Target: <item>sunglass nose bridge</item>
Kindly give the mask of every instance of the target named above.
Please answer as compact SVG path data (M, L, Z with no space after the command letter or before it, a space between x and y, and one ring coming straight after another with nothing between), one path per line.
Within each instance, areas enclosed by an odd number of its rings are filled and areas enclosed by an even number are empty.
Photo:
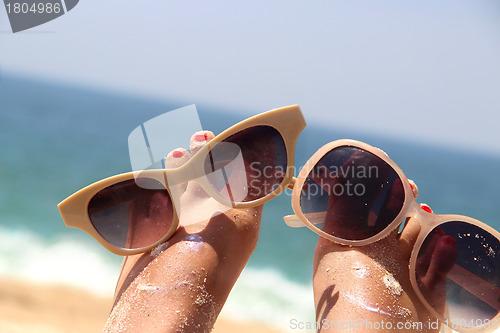
M287 188L292 189L293 189L296 182L296 179L297 178L293 177L289 180L291 181L287 184Z

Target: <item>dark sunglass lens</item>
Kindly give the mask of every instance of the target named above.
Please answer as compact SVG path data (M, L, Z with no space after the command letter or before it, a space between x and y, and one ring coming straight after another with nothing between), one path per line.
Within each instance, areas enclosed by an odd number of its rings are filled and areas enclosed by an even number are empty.
M281 135L277 130L269 126L255 126L234 134L212 148L205 161L205 172L209 181L217 192L225 198L236 203L253 201L264 197L276 189L282 182L286 173L287 165L287 154L285 144Z
M173 207L168 191L156 180L145 178L136 180L128 180L111 186L98 192L89 203L88 210L89 216L95 228L101 236L114 245L122 248L131 249L141 248L153 244L159 240L170 230L173 220Z
M380 158L371 153L356 147L348 146L341 146L330 151L316 164L307 177L302 190L300 200L302 211L310 221L327 233L345 240L362 240L374 236L386 228L401 211L404 201L404 190L402 182L395 170Z
M452 221L441 224L428 234L418 253L416 264L416 278L420 291L432 307L451 323L452 328L473 328L489 324L492 319L497 316L500 309L500 263L499 259L500 249L499 239L477 226L464 222Z

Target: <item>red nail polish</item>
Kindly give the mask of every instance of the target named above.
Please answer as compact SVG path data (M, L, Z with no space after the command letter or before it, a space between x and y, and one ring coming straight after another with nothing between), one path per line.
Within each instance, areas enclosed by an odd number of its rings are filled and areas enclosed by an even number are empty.
M433 213L432 209L426 204L420 204L421 209L422 209L427 212L429 213Z
M175 158L179 158L183 156L184 154L183 152L176 150L174 152L173 150L172 156Z
M207 134L199 134L195 136L194 140L198 142L203 142L208 140L208 138Z

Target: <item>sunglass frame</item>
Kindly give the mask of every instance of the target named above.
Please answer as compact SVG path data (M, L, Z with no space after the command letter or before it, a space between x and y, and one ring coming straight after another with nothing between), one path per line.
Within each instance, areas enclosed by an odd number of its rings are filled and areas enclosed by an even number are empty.
M409 267L411 284L417 295L429 312L437 318L451 327L450 320L441 315L425 298L419 289L416 277L416 262L419 251L426 238L434 228L447 222L464 222L479 227L494 236L500 241L500 233L490 226L480 221L467 216L446 214L436 214L424 211L416 201L409 181L397 164L382 150L360 141L347 139L333 141L324 145L308 160L296 179L292 192L292 207L295 215L284 216L285 223L292 227L306 226L320 236L339 244L351 246L362 246L370 244L385 238L395 230L399 228L402 223L413 217L420 226L420 230L410 256ZM388 226L376 235L362 240L348 240L333 236L316 227L314 222L310 221L301 209L300 200L301 191L308 176L315 166L326 154L335 149L343 146L347 146L361 149L373 154L381 159L391 167L402 181L404 192L404 201L400 212ZM492 332L496 329L485 328L484 325L472 328L459 328L459 332ZM500 323L500 312L492 319Z
M124 256L147 252L169 239L179 226L179 215L180 202L178 196L168 183L177 185L187 181L195 181L212 197L217 201L227 207L240 208L254 207L262 204L272 199L284 191L293 178L295 148L299 135L306 126L306 122L298 105L293 105L268 111L249 118L234 125L224 131L211 140L195 154L183 165L175 169L135 171L114 176L98 181L76 192L57 205L66 226L77 228L85 232L95 239L110 252ZM225 198L215 191L205 175L204 162L211 149L229 137L244 130L256 126L270 126L279 132L285 144L287 156L287 166L285 175L281 183L276 189L259 199L247 202L233 203ZM133 179L139 177L150 177L159 181L164 184L170 196L174 212L172 226L162 238L154 243L147 246L135 249L122 248L113 244L104 238L93 225L88 213L88 204L95 194L108 187L123 181Z

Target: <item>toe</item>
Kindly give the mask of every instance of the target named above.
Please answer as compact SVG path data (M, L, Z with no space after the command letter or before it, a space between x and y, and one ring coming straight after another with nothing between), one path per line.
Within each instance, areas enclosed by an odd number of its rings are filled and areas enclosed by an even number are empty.
M406 222L404 228L401 232L399 240L401 253L406 257L409 258L419 234L421 229L421 226L419 222L416 218L409 218Z
M177 148L169 153L166 157L165 160L165 168L168 169L172 169L177 168L181 166L189 160L190 156L190 154L186 149L182 148Z
M208 142L216 136L210 131L200 131L193 134L190 141L190 148L191 154L195 154L198 151Z
M419 191L418 193L418 187L414 181L410 179L408 179L408 181L410 184L410 186L412 190L414 198L417 199Z
M416 218L409 218L406 222L405 226L400 235L400 242L401 248L405 255L409 258L410 254L413 249L421 229L420 221ZM424 204L420 204L421 209L429 213L433 213L432 209L428 205ZM414 191L414 197L418 196L418 191L415 184L415 187L412 186L412 190ZM410 182L414 184L411 180Z

